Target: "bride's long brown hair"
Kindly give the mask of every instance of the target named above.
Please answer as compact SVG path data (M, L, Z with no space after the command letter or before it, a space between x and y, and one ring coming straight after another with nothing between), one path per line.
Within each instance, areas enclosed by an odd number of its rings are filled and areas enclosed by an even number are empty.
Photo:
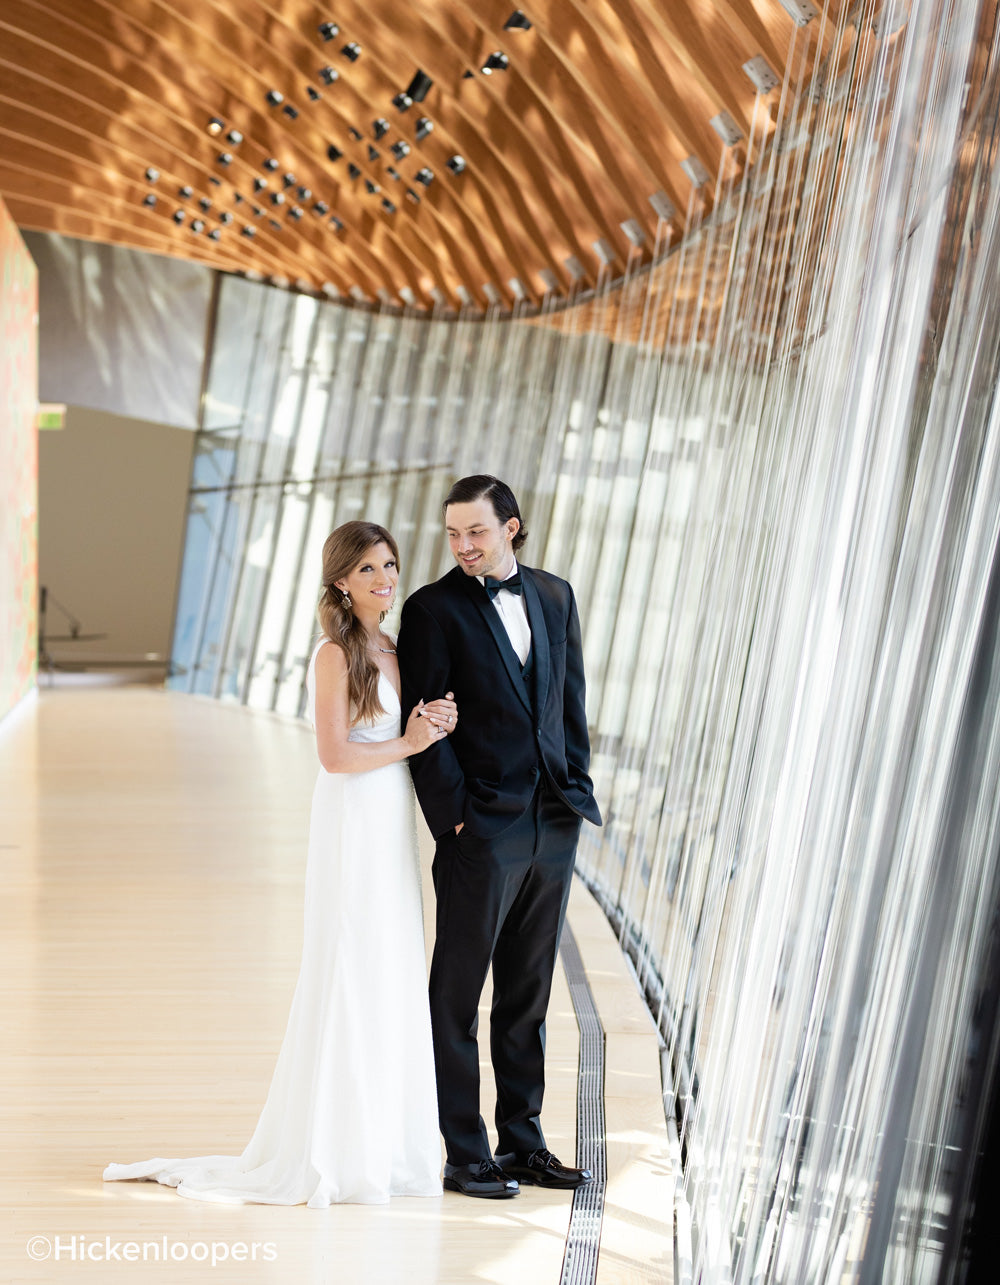
M318 605L317 617L323 633L343 649L347 661L349 698L361 721L372 721L385 712L378 695L379 669L369 654L367 635L334 581L345 577L365 560L365 555L377 544L385 542L399 567L398 547L391 534L379 524L355 520L340 525L325 540L322 557L324 590Z

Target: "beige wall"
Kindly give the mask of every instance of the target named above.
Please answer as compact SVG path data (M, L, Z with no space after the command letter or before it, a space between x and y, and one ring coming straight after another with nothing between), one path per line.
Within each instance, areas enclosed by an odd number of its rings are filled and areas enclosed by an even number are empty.
M190 431L71 405L67 411L65 429L39 433L39 582L82 623L82 633L105 633L107 638L72 643L51 641L48 650L56 661L76 658L142 660L151 652L167 658L180 565L194 434ZM68 634L68 622L49 597L46 636Z

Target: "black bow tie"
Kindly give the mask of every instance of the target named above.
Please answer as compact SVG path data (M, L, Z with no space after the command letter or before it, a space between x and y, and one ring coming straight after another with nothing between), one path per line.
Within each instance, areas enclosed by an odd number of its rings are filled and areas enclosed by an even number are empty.
M522 581L519 572L504 581L486 577L484 581L486 590L491 600L495 598L497 594L502 588L518 595L522 595Z

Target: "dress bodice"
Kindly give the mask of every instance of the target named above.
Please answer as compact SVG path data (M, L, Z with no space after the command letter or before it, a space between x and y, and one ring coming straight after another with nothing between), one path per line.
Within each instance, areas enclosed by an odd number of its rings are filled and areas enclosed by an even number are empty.
M391 682L380 669L378 691L385 712L373 722L361 722L352 716L352 725L348 739L357 742L375 742L388 740L400 735L401 719L400 701ZM320 639L314 649L307 669L306 680L307 691L306 716L315 729L316 715L315 665L320 648L331 640L325 637Z

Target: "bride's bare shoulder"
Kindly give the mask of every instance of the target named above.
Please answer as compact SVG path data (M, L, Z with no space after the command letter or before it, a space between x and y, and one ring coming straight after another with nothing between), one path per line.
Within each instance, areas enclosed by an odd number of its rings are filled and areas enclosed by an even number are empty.
M315 666L317 677L336 679L346 676L347 672L347 658L341 646L326 638L319 645L315 661Z

